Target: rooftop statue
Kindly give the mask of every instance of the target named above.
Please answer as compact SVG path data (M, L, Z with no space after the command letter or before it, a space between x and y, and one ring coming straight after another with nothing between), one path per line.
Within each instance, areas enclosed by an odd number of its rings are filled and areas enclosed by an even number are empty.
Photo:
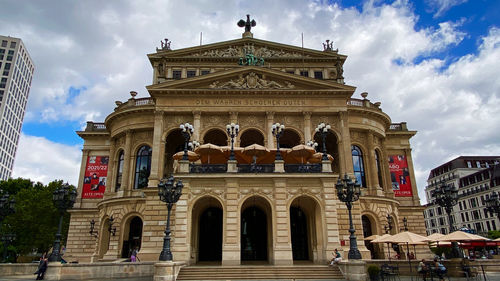
M256 26L256 22L255 20L251 20L250 22L250 15L247 14L247 18L246 22L242 19L236 24L240 27L245 27L245 32L250 32L251 28Z

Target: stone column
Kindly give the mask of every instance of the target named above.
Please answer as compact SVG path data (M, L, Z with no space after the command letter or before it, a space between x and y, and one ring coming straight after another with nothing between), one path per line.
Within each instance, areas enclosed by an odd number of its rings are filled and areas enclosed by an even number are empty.
M412 157L411 152L411 148L407 148L403 151L405 151L406 158L408 166L408 169L410 173L410 180L412 187L413 205L418 206L420 206L420 202L418 194L418 191L416 183L415 175Z
M114 191L115 182L116 178L116 172L117 163L115 163L116 154L116 139L112 138L111 137L110 144L110 149L108 163L107 183L106 184L105 196L108 195Z
M306 143L311 140L313 140L311 134L311 112L303 112L304 120L304 139L305 143Z
M266 126L267 134L267 148L270 149L275 148L274 142L274 138L272 132L272 126L274 122L274 112L266 112L266 120L267 128Z
M373 131L369 130L367 133L367 148L368 150L366 154L367 156L367 161L368 169L366 169L368 173L368 177L367 178L368 180L367 185L368 189L376 192L379 188L377 167L376 166L375 154L374 143L374 138Z
M183 180L184 187L186 188L183 192L178 202L175 204L171 214L171 223L173 223L171 230L172 230L171 235L172 239L171 246L171 250L175 261L188 261L190 258L190 241L188 235L188 229L191 229L188 226L188 202L189 198L190 182L187 180ZM163 245L163 240L161 243L157 243ZM166 215L165 217L164 223L166 220Z
M78 191L77 197L74 208L79 208L82 201L83 187L83 181L82 179L84 178L87 161L89 154L89 150L84 148L83 150L82 148L82 157L81 164L80 168L79 179L81 179L78 183L77 191Z
M193 111L193 120L194 132L192 137L192 141L195 140L199 142L200 142L201 121L201 112L199 111Z
M126 133L125 142L124 159L124 163L122 177L122 183L121 188L124 192L128 195L133 188L134 172L132 169L134 165L133 164L134 156L132 150L132 130L127 130Z
M222 265L240 265L241 260L240 247L240 231L239 227L240 223L240 211L238 208L238 197L239 193L238 188L239 184L238 179L232 178L226 178L225 182L226 192L226 207L224 219L224 227L222 257Z
M342 203L337 199L336 194L335 186L336 180L328 178L321 178L322 183L324 196L324 219L322 222L322 226L326 235L326 249L324 249L323 253L318 253L318 258L319 260L323 259L324 262L328 261L330 257L330 253L332 253L335 248L341 249L340 242L339 223L338 204Z
M386 194L386 195L391 194L393 194L392 188L392 184L389 167L388 166L388 161L389 157L387 153L387 149L385 143L385 139L381 139L381 162L382 160L381 164L382 172L382 177L384 182L383 186L384 188L383 189Z
M348 114L345 110L338 113L340 117L341 140L339 143L339 152L342 156L341 158L342 162L339 161L341 174L347 173L353 176L353 167L351 147L350 133L349 129L348 120Z
M274 191L276 206L275 214L276 222L272 223L277 227L273 232L273 236L276 235L275 240L275 247L273 250L274 258L273 256L274 265L293 265L293 257L291 245L291 236L289 226L289 220L287 204L286 179L282 178L274 178L274 184L275 186Z
M154 127L153 132L153 142L151 164L151 170L150 175L148 181L148 187L157 187L160 177L161 179L161 174L159 173L161 153L161 139L163 135L164 121L164 115L163 111L155 111Z

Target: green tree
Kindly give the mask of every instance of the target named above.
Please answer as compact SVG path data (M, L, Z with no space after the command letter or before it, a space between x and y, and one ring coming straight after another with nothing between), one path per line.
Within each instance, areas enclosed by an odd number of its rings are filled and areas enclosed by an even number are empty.
M16 201L15 213L7 217L4 221L4 226L0 231L2 234L9 233L15 233L16 238L12 245L11 249L13 248L18 255L26 255L33 252L39 253L46 252L52 247L59 221L60 213L53 204L52 197L54 190L62 186L63 180L52 181L47 186L40 183L33 184L30 180L20 179L15 180L11 179L6 182L0 182L0 186L4 186L10 190L9 194L13 194ZM64 215L61 244L65 244L69 225L69 213L65 211Z
M492 231L488 231L488 238L493 239L495 239L500 238L500 231L496 230L490 230Z

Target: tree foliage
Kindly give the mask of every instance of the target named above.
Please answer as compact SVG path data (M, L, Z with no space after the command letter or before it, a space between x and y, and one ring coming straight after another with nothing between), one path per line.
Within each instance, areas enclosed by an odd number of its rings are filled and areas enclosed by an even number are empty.
M8 192L16 199L15 212L5 218L0 231L1 236L7 233L14 233L16 238L9 249L13 249L18 255L26 255L33 252L40 253L46 252L52 247L59 223L60 213L53 204L52 197L54 190L62 186L63 180L56 180L46 185L39 183L34 183L27 179L18 178L0 182L0 189ZM64 211L64 215L61 244L65 244L69 225L69 213Z
M490 230L492 231L488 231L488 238L493 239L495 239L500 238L500 231L496 230Z

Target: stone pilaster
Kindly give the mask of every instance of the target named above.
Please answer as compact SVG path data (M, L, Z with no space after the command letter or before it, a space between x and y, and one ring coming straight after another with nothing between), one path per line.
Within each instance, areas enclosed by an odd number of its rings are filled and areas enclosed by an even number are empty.
M122 178L122 182L121 189L123 190L124 194L129 194L130 192L133 188L133 176L134 174L132 170L134 157L133 155L132 148L132 131L127 129L126 134L125 141L124 162Z
M367 180L368 180L367 184L370 194L375 195L377 190L379 189L378 177L377 166L375 158L375 150L373 145L374 139L373 131L369 130L367 133L367 147L368 151L366 152L367 158L366 164L365 168L368 175Z
M420 206L420 201L419 199L417 186L416 182L414 169L411 151L411 148L407 148L403 151L405 151L408 167L408 170L413 172L410 173L410 179L412 187L413 203L413 205L418 206Z
M311 112L303 112L304 120L304 141L307 142L311 140L314 140L312 139L311 130Z
M353 174L353 167L351 147L351 143L349 127L348 122L348 112L339 112L340 120L341 140L339 143L339 152L341 155L341 161L339 161L340 169L340 173L341 175L345 173L349 174Z
M324 253L322 253L322 257L325 263L329 258L329 253L333 252L335 248L340 249L339 230L339 217L337 205L339 202L336 196L335 183L335 179L322 179L325 209L324 212L324 221L323 225L327 228L325 229L326 237L326 248Z
M272 126L274 122L274 112L266 112L266 119L267 143L267 148L271 149L274 148L275 148L274 142L274 138L272 132Z
M192 138L192 140L200 141L201 122L201 112L199 111L194 111L193 114L193 120L194 132Z
M188 261L190 258L189 254L190 248L190 243L188 233L188 203L189 197L188 193L184 191L179 200L175 205L175 209L172 210L171 219L174 223L174 227L172 229L172 238L171 242L172 248L172 252L174 257L174 261ZM184 186L188 191L190 188L190 181L183 181ZM161 244L163 245L163 241Z
M80 169L78 186L77 189L78 193L76 202L75 203L74 208L79 208L82 201L83 187L83 180L84 178L87 161L89 154L89 150L84 148L83 150L82 148L82 157Z
M286 179L279 178L281 179L276 178L274 181L275 189L274 187L275 202L275 206L276 230L275 247L273 253L274 254L273 261L275 265L293 265L293 257L291 245L291 234L289 228L289 211L287 207Z
M160 166L160 158L162 158L161 150L161 139L163 135L164 123L164 117L163 111L155 111L154 127L153 136L153 142L151 164L151 170L148 182L148 187L155 187L157 186L162 175L161 175L159 170Z
M115 181L116 181L117 164L116 153L116 139L111 139L110 144L110 148L108 165L107 180L105 194L105 196L108 195L114 191L114 186L116 185Z
M240 215L239 217L240 211L238 207L238 198L239 192L238 188L239 184L237 179L230 178L226 178L225 182L226 192L225 226L223 238L222 261L222 265L239 265L241 260L240 249L240 231L239 227Z

